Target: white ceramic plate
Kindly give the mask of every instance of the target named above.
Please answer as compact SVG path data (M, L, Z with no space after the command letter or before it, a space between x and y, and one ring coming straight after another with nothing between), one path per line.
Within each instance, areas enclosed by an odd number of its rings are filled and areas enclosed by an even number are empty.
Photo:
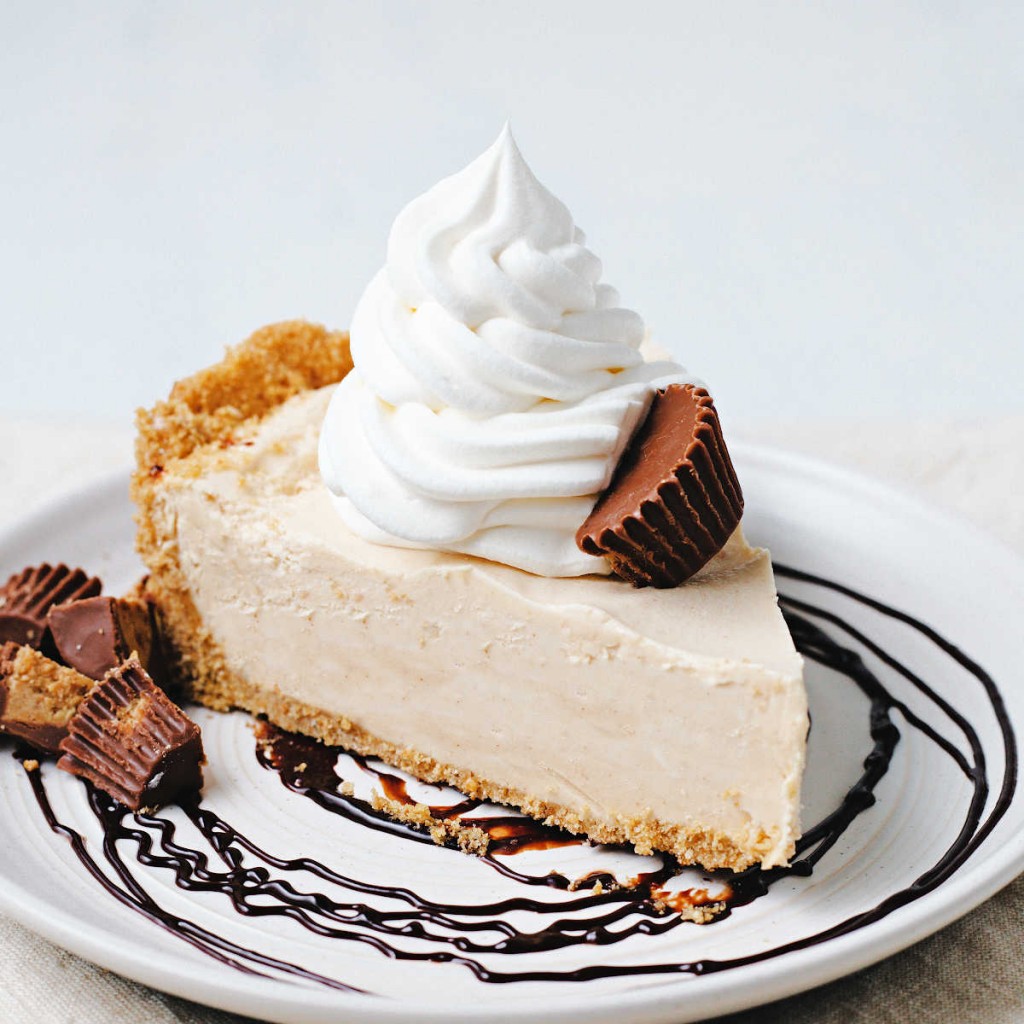
M918 898L819 942L801 941L846 923L912 886L953 844L969 813L972 787L962 767L932 739L893 713L901 738L873 805L861 814L807 877L785 877L761 898L710 925L681 924L660 934L635 934L622 941L508 955L490 952L473 957L492 971L569 971L703 962L704 973L628 974L583 981L552 980L486 984L462 964L388 958L363 940L344 941L315 934L292 917L240 915L223 893L182 890L168 867L140 865L137 842L120 842L115 849L142 888L135 900L192 922L194 934L223 936L278 963L247 964L250 974L216 960L112 897L84 868L66 840L46 825L25 772L6 745L0 752L0 908L51 940L99 964L165 991L267 1020L284 1022L437 1020L688 1021L744 1008L804 990L863 967L909 945L972 909L1024 869L1024 799L1016 791L1007 738L978 675L910 623L822 586L781 578L780 591L839 615L934 689L931 699L859 642L818 616L813 621L857 652L897 700L959 750L966 745L957 714L975 731L990 785L974 809L980 826L989 820L1003 790L1002 816L960 865ZM751 540L771 547L776 561L842 583L922 620L983 665L1002 693L1010 730L1024 737L1024 690L1019 683L1019 624L1024 618L1024 567L1013 555L969 528L871 481L810 461L750 447L735 453L747 500L746 530ZM289 879L296 891L328 891L340 907L333 922L350 936L381 937L355 920L358 907L403 913L395 928L416 918L401 890L466 907L523 897L560 904L557 915L517 909L495 917L528 934L557 918L585 917L587 893L527 886L464 854L382 833L332 814L282 785L276 773L259 766L248 717L200 712L209 759L204 804L278 858L314 857L337 871L379 887L377 893L356 892L293 869L264 865L265 877ZM9 571L43 560L83 564L117 593L139 576L124 476L76 493L0 537L0 570ZM867 698L846 678L810 661L807 676L813 720L804 813L808 826L826 816L857 778L870 745ZM109 880L113 877L84 785L44 765L42 778L56 817L85 838L86 848ZM553 868L572 878L600 866L626 875L645 869L634 855L574 847L519 854L506 862L520 872L543 874ZM495 931L467 932L465 922L489 918L468 912L424 935L391 936L391 944L411 953L460 952L449 940L461 935L492 946L503 937ZM177 808L162 813L185 846L207 850L212 870L225 867ZM354 994L288 974L282 962L374 993ZM337 769L364 794L375 779L344 758ZM332 923L313 911L313 924Z

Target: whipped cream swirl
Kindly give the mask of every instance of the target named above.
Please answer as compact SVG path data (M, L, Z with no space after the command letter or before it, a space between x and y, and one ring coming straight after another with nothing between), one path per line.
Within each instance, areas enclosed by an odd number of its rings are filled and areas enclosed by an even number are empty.
M429 548L474 555L548 577L608 573L607 560L580 552L574 536L610 479L621 453L644 416L655 387L691 378L676 363L644 361L639 351L645 327L638 314L620 307L616 290L600 281L602 268L565 206L541 185L524 162L507 125L493 145L465 169L441 182L401 211L391 230L386 263L363 293L350 326L354 368L336 388L321 431L319 455L321 473L346 524L361 537L389 545Z

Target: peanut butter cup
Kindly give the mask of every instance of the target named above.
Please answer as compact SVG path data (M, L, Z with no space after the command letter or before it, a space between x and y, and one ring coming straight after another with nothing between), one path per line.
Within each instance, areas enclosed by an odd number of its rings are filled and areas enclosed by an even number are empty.
M93 596L100 593L102 584L98 578L89 576L80 568L72 569L64 564L54 566L44 563L12 575L0 590L0 643L11 641L41 649L47 637L47 615L50 608L59 603Z
M8 642L0 648L0 731L24 740L36 749L50 753L57 753L61 742L68 734L68 723L95 682L75 670L58 664L30 646Z
M204 757L200 729L153 682L134 655L96 684L69 723L69 735L61 743L62 756L57 766L90 782L133 810L158 807L201 789Z
M108 672L136 653L142 666L153 676L159 676L154 670L156 646L150 607L144 600L96 596L57 605L50 609L47 620L56 648L65 663L94 680L100 680Z
M706 390L692 385L675 384L656 392L649 414L624 453L612 481L577 534L577 544L585 553L606 556L616 574L636 586L675 587L696 573L722 548L742 518L743 498L722 434L714 403Z

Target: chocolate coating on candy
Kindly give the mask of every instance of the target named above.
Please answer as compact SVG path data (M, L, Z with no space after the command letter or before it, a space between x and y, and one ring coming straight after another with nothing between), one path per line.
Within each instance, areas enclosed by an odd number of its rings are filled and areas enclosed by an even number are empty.
M0 590L0 643L11 641L40 649L47 637L47 614L54 604L99 595L102 585L98 578L88 576L81 568L71 569L65 564L54 566L44 563L38 566L29 567L12 576Z
M68 735L68 723L95 682L78 672L58 664L31 647L9 642L0 647L0 731L22 739L38 750L49 753L58 753L60 742Z
M55 606L48 613L47 621L57 650L65 663L94 680L99 680L136 652L142 666L152 674L155 649L151 611L147 603L141 600L96 596Z
M157 807L201 789L204 757L200 729L159 689L134 657L112 671L94 687L69 724L69 735L61 744L62 755L58 767L87 780L133 810Z
M606 556L616 574L638 586L675 587L696 573L722 548L742 518L743 498L722 433L713 401L707 391L689 384L675 384L656 392L649 414L624 453L612 481L577 534L577 544L586 553Z

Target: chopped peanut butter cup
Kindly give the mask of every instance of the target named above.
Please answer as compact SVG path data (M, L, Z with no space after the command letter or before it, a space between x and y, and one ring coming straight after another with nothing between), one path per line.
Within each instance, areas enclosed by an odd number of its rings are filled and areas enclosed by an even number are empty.
M71 668L61 666L30 646L8 642L0 648L0 731L24 740L36 749L50 753L57 753L61 742L68 734L68 723L95 682Z
M159 675L154 670L156 647L150 607L144 600L96 596L57 605L50 609L47 620L56 649L65 663L94 680L100 680L108 672L136 653L142 666L153 676Z
M47 614L52 605L93 596L100 593L101 583L97 577L89 577L81 568L71 569L65 564L54 566L45 563L38 566L27 568L12 576L0 590L0 643L11 641L41 649L47 636Z
M613 478L577 534L577 544L585 553L607 557L615 573L636 586L675 587L692 576L722 548L742 518L743 498L722 434L713 401L705 389L690 385L675 384L656 392L649 414L624 453Z
M204 757L200 729L153 682L134 655L96 684L69 724L69 734L61 744L62 755L58 767L89 781L131 809L154 808L201 789Z

